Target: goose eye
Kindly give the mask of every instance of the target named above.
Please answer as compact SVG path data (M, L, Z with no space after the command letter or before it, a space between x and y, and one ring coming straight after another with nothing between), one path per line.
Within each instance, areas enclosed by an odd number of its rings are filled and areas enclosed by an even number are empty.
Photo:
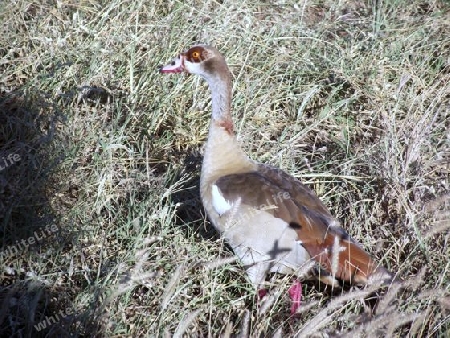
M193 53L192 51L192 57L195 59L199 59L200 57L200 53L198 51L194 51Z

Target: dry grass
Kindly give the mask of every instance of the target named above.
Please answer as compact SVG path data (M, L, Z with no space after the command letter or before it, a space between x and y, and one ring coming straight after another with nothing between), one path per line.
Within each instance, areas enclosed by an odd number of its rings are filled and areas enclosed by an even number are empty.
M5 337L126 336L253 336L444 337L450 335L450 132L450 8L447 1L260 1L210 1L186 3L181 1L73 0L27 2L23 0L4 2L0 10L0 163L10 155L20 156L0 172L1 264L0 335ZM196 41L214 44L226 55L234 75L234 114L241 143L252 158L280 166L314 188L355 239L405 281L388 289L352 289L337 293L312 283L305 283L301 318L291 321L286 293L291 277L273 275L271 296L258 305L242 268L206 220L199 198L198 181L202 145L206 137L211 101L205 83L195 77L158 75L156 68ZM38 332L35 326L47 320L51 323Z

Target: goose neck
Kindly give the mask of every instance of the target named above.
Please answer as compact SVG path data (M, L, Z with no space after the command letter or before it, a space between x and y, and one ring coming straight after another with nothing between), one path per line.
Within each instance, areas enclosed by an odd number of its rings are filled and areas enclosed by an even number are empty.
M217 74L219 75L211 76L206 78L212 95L212 119L218 121L224 121L231 120L231 101L232 97L231 92L231 81L230 76L226 75L228 76Z

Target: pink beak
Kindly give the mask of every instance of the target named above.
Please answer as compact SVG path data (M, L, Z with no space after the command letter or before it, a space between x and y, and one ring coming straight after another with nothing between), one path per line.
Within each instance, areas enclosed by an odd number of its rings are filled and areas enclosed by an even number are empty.
M160 72L163 73L180 73L184 71L184 60L185 56L183 54L179 54L181 55L179 56L172 61L169 65L163 66L160 68Z

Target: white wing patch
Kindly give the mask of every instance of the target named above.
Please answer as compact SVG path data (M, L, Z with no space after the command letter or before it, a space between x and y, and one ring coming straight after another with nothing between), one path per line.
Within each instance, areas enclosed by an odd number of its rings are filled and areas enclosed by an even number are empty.
M211 189L212 193L212 204L214 209L220 216L232 208L233 204L234 203L229 203L224 197L221 192L219 188L214 184Z

